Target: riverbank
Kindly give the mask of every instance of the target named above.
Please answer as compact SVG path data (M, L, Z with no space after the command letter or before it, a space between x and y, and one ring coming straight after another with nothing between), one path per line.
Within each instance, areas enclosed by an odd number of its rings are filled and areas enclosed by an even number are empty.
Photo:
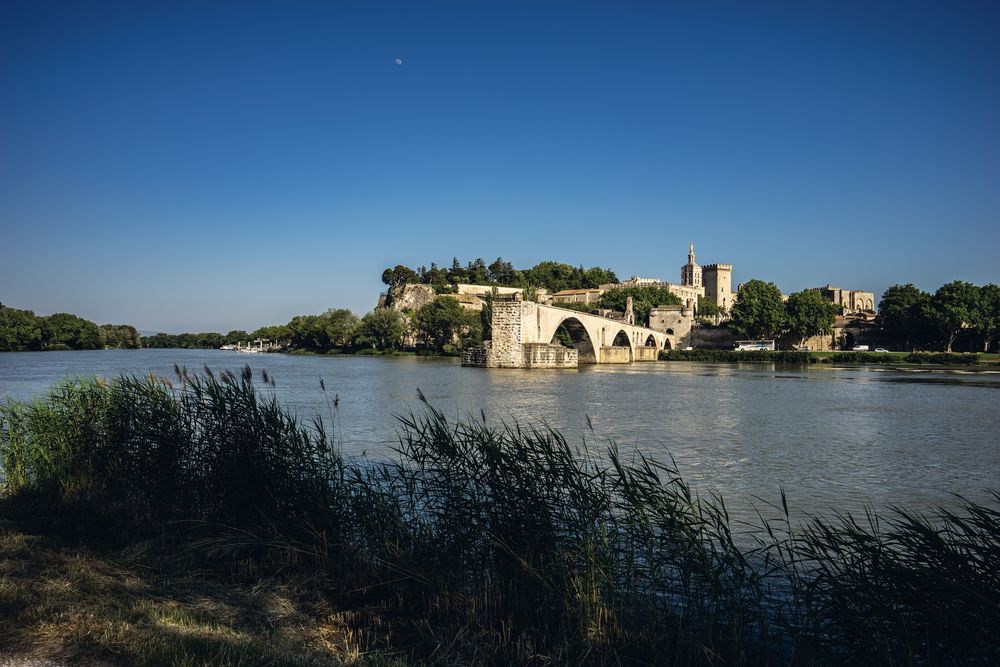
M39 402L0 408L0 455L5 473L5 519L4 578L0 583L0 625L9 641L42 656L47 645L115 664L218 660L259 665L266 656L298 655L315 665L342 661L453 664L598 664L671 660L681 664L838 663L995 662L1000 656L1000 498L926 516L896 510L863 519L814 519L800 527L783 520L736 526L718 497L697 497L675 468L643 455L623 456L613 445L602 457L584 456L559 433L545 427L494 426L479 420L453 423L431 407L401 420L397 460L344 459L344 443L318 423L307 427L276 404L270 377L250 372L194 375L179 369L173 380L129 377L64 385Z
M299 575L276 577L232 574L175 554L168 544L156 541L124 545L76 536L55 521L50 508L35 516L25 516L26 507L8 500L0 503L0 636L0 664L33 664L28 660L47 660L55 664L139 665L205 665L274 664L298 666L325 664L393 664L391 655L377 653L377 640L369 630L382 624L363 620L363 615L347 606L337 610L319 590L325 587L316 578Z
M770 351L758 350L748 351L696 349L694 350L671 350L661 352L659 358L664 361L688 361L714 363L768 362L775 363L808 364L822 363L845 364L894 365L923 365L968 367L973 366L1000 366L1000 354L972 353L889 352L885 353L871 352L817 352L795 351Z

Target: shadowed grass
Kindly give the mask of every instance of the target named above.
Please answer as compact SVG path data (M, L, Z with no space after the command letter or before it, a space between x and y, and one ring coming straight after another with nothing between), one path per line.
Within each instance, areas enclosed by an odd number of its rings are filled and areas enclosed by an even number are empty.
M51 535L107 540L121 548L150 543L176 567L211 570L241 586L306 577L331 608L362 610L366 625L351 631L401 658L435 663L838 664L991 663L1000 660L1000 507L966 503L962 511L923 516L899 509L881 516L817 518L798 528L785 522L761 522L736 539L722 498L697 496L671 465L609 446L599 457L578 450L553 428L468 420L453 424L434 408L402 417L397 459L346 461L318 419L306 427L278 406L265 376L256 384L251 372L191 375L178 367L176 379L121 377L108 383L86 380L63 384L41 402L0 406L0 453L10 502L42 508L33 514ZM265 649L223 623L229 655L202 654L210 663L259 664ZM1 620L22 627L33 622L17 594L0 589ZM212 623L184 607L177 623ZM189 636L167 622L163 636ZM65 645L85 641L73 634Z

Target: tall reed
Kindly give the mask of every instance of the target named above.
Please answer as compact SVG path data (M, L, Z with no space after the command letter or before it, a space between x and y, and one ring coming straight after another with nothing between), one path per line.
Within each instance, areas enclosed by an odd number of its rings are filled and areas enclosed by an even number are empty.
M381 605L432 639L412 646L413 655L454 662L665 663L683 664L994 663L1000 660L1000 501L922 516L905 510L814 519L798 527L786 518L734 531L722 497L697 495L672 465L610 446L599 455L576 447L549 427L471 419L454 423L432 407L401 417L397 455L387 460L345 460L320 419L305 423L281 409L274 397L272 378L243 373L190 373L178 367L175 379L123 376L108 382L81 379L58 386L42 401L0 405L0 455L9 499L29 498L88 530L133 538L169 532L203 563L251 563L258 572L297 566L326 576L332 595L346 595L360 604Z

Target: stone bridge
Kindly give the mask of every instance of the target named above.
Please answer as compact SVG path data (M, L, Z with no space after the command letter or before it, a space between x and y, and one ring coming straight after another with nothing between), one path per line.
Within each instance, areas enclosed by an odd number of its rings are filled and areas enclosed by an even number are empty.
M584 363L628 363L634 361L656 361L659 350L672 346L670 335L655 330L573 310L521 300L516 298L498 298L493 303L492 326L492 339L485 341L483 346L467 350L462 365L505 368L571 368ZM569 334L573 347L568 349L556 341L556 333L561 327Z

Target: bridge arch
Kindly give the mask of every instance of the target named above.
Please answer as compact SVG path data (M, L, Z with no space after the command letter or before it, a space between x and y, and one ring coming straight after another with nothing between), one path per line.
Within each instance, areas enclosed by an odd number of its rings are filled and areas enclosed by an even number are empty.
M550 343L558 343L557 334L560 328L564 329L569 335L573 348L577 350L579 363L598 363L598 352L599 340L595 343L595 337L578 318L570 316L560 320L547 336L543 335Z
M629 352L628 357L629 362L634 361L635 359L635 345L633 340L634 334L630 335L625 329L619 329L610 343L610 347L616 347L627 348Z
M657 341L653 335L649 334L646 339L644 345L646 347L658 347Z

